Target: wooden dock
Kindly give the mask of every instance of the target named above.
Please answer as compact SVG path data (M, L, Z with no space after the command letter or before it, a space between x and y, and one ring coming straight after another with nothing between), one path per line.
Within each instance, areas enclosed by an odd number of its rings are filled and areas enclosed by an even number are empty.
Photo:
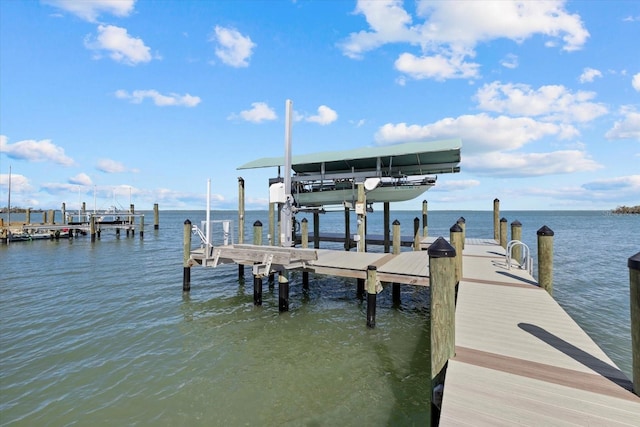
M610 359L545 290L540 288L525 270L507 268L504 249L492 240L466 239L463 255L463 277L459 284L456 308L455 335L455 357L448 362L440 420L440 426L586 425L601 426L640 426L640 398L631 392L632 384Z

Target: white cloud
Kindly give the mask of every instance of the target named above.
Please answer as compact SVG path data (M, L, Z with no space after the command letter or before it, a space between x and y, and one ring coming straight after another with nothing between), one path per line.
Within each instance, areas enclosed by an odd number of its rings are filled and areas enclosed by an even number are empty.
M93 184L92 180L91 179L88 175L84 173L81 173L73 177L69 178L68 182L71 184L79 185L84 186L89 186Z
M593 82L596 77L602 77L602 72L596 69L591 68L587 67L583 71L579 78L579 82L582 83Z
M31 162L43 162L47 161L66 166L70 166L74 164L74 160L66 155L63 148L55 145L48 139L38 141L34 140L24 140L9 145L7 136L0 135L0 152L5 153L8 157L16 159L25 160Z
M114 60L129 65L137 65L137 64L151 61L152 57L150 53L150 48L145 45L142 39L130 36L125 28L109 25L98 25L98 34L94 39L90 36L85 37L85 46L89 49L96 51L97 58L100 58L100 51L105 51L109 52L109 57Z
M617 177L599 180L584 184L583 187L589 190L596 191L631 191L636 195L640 194L640 175L631 175L629 176Z
M635 139L640 141L640 113L628 108L622 107L621 113L623 116L622 120L616 121L611 129L605 133L605 137L608 139Z
M467 62L466 58L475 56L475 47L480 43L505 38L520 43L526 39L539 34L549 37L554 41L561 40L564 50L573 51L581 48L589 36L579 16L566 11L562 0L540 2L509 0L466 2L462 8L459 2L443 1L417 1L416 21L422 21L415 24L413 17L404 9L402 0L379 0L373 1L359 0L354 13L364 15L370 30L352 33L339 46L347 57L361 59L365 53L388 43L405 43L419 48L419 52L401 54L395 63L397 69L415 78L435 78L440 79L477 77L479 64ZM514 66L514 61L502 62L506 66Z
M120 99L128 99L133 103L141 104L146 97L152 100L156 106L178 106L195 107L201 102L201 98L197 96L193 96L189 94L181 95L173 93L166 95L161 94L155 90L134 90L131 94L124 90L119 90L115 92L115 96Z
M134 8L135 0L93 0L89 1L85 0L43 0L44 3L57 7L73 14L84 20L91 22L95 22L98 16L103 13L108 13L120 17L125 17L130 15Z
M466 154L518 149L528 143L550 135L561 139L570 138L577 135L578 131L571 126L537 121L526 117L513 118L504 116L492 117L486 114L465 115L454 118L446 118L427 125L409 125L405 123L393 124L386 124L379 129L375 136L376 143L387 144L436 139L459 138L463 141L463 149Z
M124 172L128 169L120 162L110 159L104 158L99 160L95 168L106 173L119 173Z
M594 92L579 91L574 93L562 85L552 85L542 86L536 90L525 84L505 84L497 81L480 87L475 96L479 104L478 107L483 110L514 115L538 116L545 120L553 120L587 122L607 113L607 107L590 101L596 96Z
M311 122L317 123L321 125L327 125L336 121L338 117L337 113L333 110L325 105L321 105L317 110L318 114L307 118L306 121Z
M277 116L275 112L267 103L261 102L254 102L251 109L242 111L238 114L231 114L227 119L235 119L239 117L243 120L254 123L260 123L264 121L273 120L277 119Z
M634 75L632 79L632 86L636 91L640 92L640 73L638 73Z
M513 69L517 68L519 64L518 60L518 56L517 56L513 54L508 54L507 56L500 61L500 64L506 68Z
M28 179L24 175L12 173L11 176L11 186L12 194L16 194L29 192L33 190L32 186L30 184ZM9 184L9 174L0 174L0 185L3 187L8 188Z
M442 182L438 182L436 186L432 187L434 188L428 191L432 192L447 192L464 190L480 186L480 181L471 179L469 180L447 180Z
M215 35L210 38L217 44L215 51L216 56L222 60L222 62L233 67L246 67L249 65L248 60L252 55L252 51L256 46L248 36L243 36L238 30L231 28L225 28L217 25L214 30Z
M585 152L576 150L563 150L546 153L513 153L497 152L473 156L463 159L462 166L465 170L495 176L524 177L594 171L603 167L588 157Z

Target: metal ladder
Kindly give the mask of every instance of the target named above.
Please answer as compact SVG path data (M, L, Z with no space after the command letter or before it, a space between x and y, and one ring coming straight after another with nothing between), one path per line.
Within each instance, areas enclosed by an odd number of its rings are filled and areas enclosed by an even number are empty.
M506 263L509 270L511 269L511 265L512 257L511 258L512 249L520 245L523 248L522 255L520 260L514 260L519 264L518 268L522 269L526 269L529 274L533 276L533 263L529 248L526 244L521 241L517 240L512 240L508 242L506 249Z

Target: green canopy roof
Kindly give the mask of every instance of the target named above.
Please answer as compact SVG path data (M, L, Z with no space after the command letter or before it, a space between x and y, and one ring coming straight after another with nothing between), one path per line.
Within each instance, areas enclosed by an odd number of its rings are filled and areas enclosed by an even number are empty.
M425 142L416 142L378 147L368 147L342 151L334 151L292 156L292 168L296 174L311 174L320 173L324 163L324 173L328 174L346 172L351 172L353 167L356 172L376 170L379 163L382 170L393 170L394 174L417 175L453 172L459 172L461 142L459 139ZM283 166L285 157L271 157L258 159L240 166L236 169L248 169Z

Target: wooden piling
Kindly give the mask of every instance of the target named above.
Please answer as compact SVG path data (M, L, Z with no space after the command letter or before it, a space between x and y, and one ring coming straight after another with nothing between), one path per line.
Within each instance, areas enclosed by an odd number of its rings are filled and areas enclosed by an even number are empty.
M457 286L462 277L463 245L462 241L463 237L463 231L460 222L456 222L450 229L450 242L451 246L455 249L455 282Z
M288 274L286 270L284 270L279 273L278 277L279 289L279 312L285 312L289 310L289 283Z
M366 282L367 294L367 325L370 329L375 327L376 306L377 292L377 267L373 265L369 265L367 268L367 278Z
M49 210L48 221L49 224L54 225L55 223L55 210Z
M129 214L130 212L129 219L129 224L134 224L135 220L134 213L135 215L135 211L134 204L130 204Z
M245 210L245 183L243 177L238 177L238 243L243 245L244 241L244 232Z
M553 295L553 240L554 232L545 225L537 231L538 259L538 280L539 286L546 290L551 295Z
M417 216L414 219L414 227L413 229L414 233L413 250L415 251L419 251L421 250L420 245L420 220Z
M365 284L366 279L361 278L357 278L357 282L356 297L361 300L364 298Z
M95 215L91 214L93 215L90 215L90 238L91 242L95 242L96 238L96 232Z
M344 206L344 222L345 230L344 228L345 236L344 247L345 251L350 251L351 247L350 221L350 211L349 207Z
M511 223L511 240L515 240L520 241L522 240L522 225L517 219ZM520 263L522 256L522 249L521 245L515 245L511 251L511 258Z
M507 243L507 219L503 217L500 221L500 245L504 248L506 249Z
M184 223L183 232L183 292L190 292L190 263L191 243L192 223L188 218Z
M494 239L497 243L499 240L499 213L500 211L499 207L500 201L496 198L493 202L493 212L494 234Z
M315 250L320 248L320 244L319 219L319 212L314 210L313 215L314 239L314 246Z
M66 211L66 204L63 202L61 206L62 224L67 224Z
M399 254L400 252L400 245L401 241L400 230L400 222L396 219L393 223L393 249L392 253L395 254Z
M384 253L389 253L390 249L390 202L383 202L383 224L384 230L383 234L384 244Z
M447 361L455 355L455 262L456 250L444 238L440 237L428 248L429 261L430 301L430 312L431 319L430 326L431 370L432 386L441 383Z
M154 230L158 230L159 228L159 207L158 203L154 203L153 209L154 213Z
M25 223L27 224L31 224L31 210L30 208L26 208L25 213ZM9 225L10 227L10 224Z
M628 259L628 264L630 280L630 310L631 322L632 348L632 372L633 390L636 395L640 396L640 252Z
M457 221L457 224L461 227L462 231L462 237L461 235L462 243L462 248L463 250L465 246L466 234L466 220L465 218L461 216Z
M256 220L253 225L253 244L256 245L262 245L262 230L263 226L261 222L262 221Z
M357 249L358 252L366 252L366 235L365 231L366 213L366 199L364 187L364 183L358 183L357 186L358 191L357 194L356 210L357 216L358 242Z
M253 276L253 291L254 305L257 306L261 306L262 304L262 291L263 281L262 276L256 274L256 275Z
M42 223L43 225L48 223L48 220L47 211L42 210Z
M140 219L140 228L139 235L141 239L144 237L144 216L141 216Z
M301 221L301 247L304 248L308 248L308 220L304 217Z
M276 245L275 232L275 203L269 203L269 231L268 236L269 244L270 246L274 246Z
M423 237L428 237L428 204L427 200L423 200L422 205L422 220L423 228L422 233Z

